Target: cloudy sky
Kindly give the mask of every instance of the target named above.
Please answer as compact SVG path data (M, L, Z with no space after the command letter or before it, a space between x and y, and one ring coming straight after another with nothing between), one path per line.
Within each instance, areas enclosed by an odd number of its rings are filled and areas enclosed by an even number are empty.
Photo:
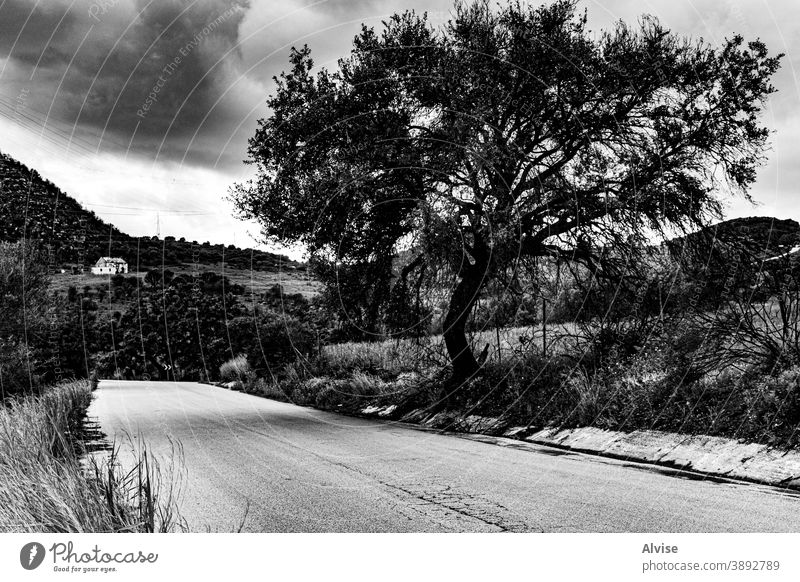
M391 13L410 8L427 12L434 23L445 23L453 0L0 0L0 149L31 166L106 219L132 235L155 235L157 213L160 217L162 234L249 246L258 244L258 227L233 219L231 206L224 199L230 185L249 176L250 168L243 164L248 139L254 131L257 119L266 115L265 99L272 89L272 76L286 68L290 46L308 44L319 66L333 66L347 51L362 22L377 26ZM737 33L764 40L772 52L786 53L764 121L775 130L769 164L763 168L753 193L759 205L754 207L738 201L729 208L729 216L764 215L800 219L800 163L800 85L798 81L800 46L800 3L795 0L585 0L591 29L599 30L619 19L632 21L644 13L653 14L674 31L716 43Z

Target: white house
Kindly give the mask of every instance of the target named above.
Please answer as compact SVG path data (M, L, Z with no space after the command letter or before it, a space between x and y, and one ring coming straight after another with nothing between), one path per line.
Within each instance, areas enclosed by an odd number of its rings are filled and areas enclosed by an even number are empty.
M120 274L124 274L128 273L128 263L124 260L120 258L105 257L101 257L91 269L92 274L97 275Z

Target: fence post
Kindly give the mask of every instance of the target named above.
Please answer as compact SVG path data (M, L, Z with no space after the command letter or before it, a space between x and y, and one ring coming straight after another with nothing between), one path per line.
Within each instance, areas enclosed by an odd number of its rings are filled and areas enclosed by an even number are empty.
M502 364L501 348L500 339L500 334L499 327L497 324L495 328L496 332L497 344L498 364Z
M542 301L542 320L543 338L542 342L543 356L545 359L547 356L547 301L543 296Z

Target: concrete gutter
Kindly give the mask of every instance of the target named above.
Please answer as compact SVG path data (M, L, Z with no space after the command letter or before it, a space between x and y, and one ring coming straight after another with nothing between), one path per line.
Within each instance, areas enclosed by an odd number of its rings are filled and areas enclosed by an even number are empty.
M577 451L597 453L612 457L647 462L707 474L790 488L800 489L800 451L775 449L761 444L748 443L726 438L701 435L692 436L666 432L639 430L628 433L585 427L574 429L546 429L527 436L524 440L540 444L546 444Z
M741 480L786 488L800 489L800 451L771 448L765 445L743 442L728 438L700 435L687 435L650 430L639 430L627 433L588 427L568 429L550 428L533 432L524 427L508 427L501 419L474 415L462 416L451 413L432 414L424 410L414 410L396 420L447 431L507 437L536 444L609 457L664 466L708 475ZM359 410L360 416L385 419L394 416L395 406L382 407L373 406Z

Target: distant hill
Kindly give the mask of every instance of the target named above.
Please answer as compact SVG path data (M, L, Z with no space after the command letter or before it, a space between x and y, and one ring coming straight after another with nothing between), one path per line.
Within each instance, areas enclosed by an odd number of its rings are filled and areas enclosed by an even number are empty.
M165 266L178 266L190 264L213 265L224 263L231 268L271 272L291 270L303 270L305 266L284 256L253 249L241 249L230 245L190 242L167 236L162 239L151 237L136 238L124 233L81 206L79 202L42 177L39 173L7 155L0 153L0 241L36 240L49 247L54 266L65 267L81 265L88 269L100 256L112 256L124 258L134 270L138 264L141 270Z
M719 306L721 297L729 297L739 289L750 293L761 280L783 281L786 275L785 267L795 268L800 248L800 225L797 221L767 217L749 217L729 220L707 227L685 237L672 240L667 244L670 254L679 260L686 274L693 280L704 282L696 298L697 304L711 309Z
M690 243L710 243L714 241L725 242L748 240L748 244L753 250L760 249L767 256L782 252L796 245L800 237L800 225L797 221L790 219L780 219L772 217L748 217L727 220L700 230L685 237ZM685 238L678 238L673 241L679 244Z
M698 258L712 256L720 250L728 254L732 248L737 249L751 261L764 261L793 251L800 243L800 225L796 220L770 217L747 217L728 220L705 228L684 237L675 238L667 243L670 252L676 255L688 253Z

